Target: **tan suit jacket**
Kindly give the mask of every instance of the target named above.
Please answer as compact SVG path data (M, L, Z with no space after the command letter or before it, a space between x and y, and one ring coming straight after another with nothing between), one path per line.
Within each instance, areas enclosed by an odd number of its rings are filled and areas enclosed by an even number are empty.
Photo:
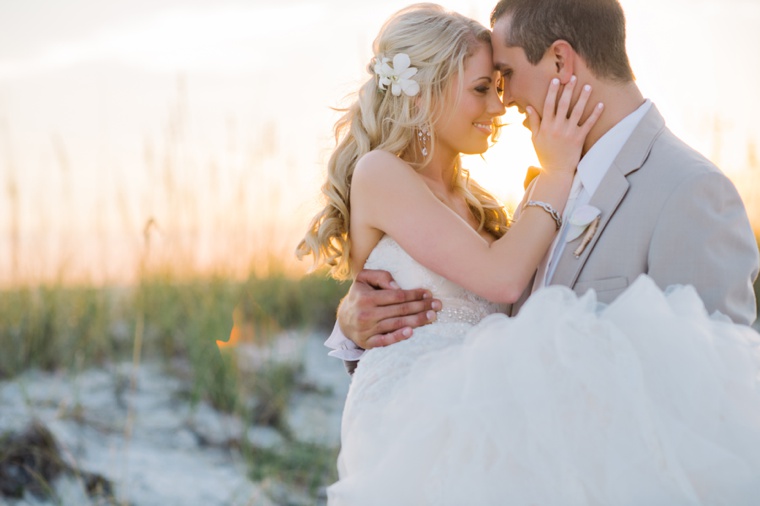
M653 105L636 128L609 169L589 203L601 210L601 219L595 235L580 256L576 258L574 252L582 240L582 236L566 244L550 283L568 286L580 295L593 288L600 302L609 303L641 274L648 274L662 289L675 284L689 284L695 287L711 313L717 309L738 323L751 324L756 318L756 302L752 284L758 274L758 248L743 204L733 184L709 161L672 134ZM530 286L511 310L515 315L530 293Z

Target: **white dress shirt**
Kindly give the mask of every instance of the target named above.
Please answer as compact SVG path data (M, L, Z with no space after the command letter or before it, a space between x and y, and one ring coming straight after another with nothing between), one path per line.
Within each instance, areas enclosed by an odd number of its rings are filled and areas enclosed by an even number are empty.
M354 361L359 360L365 351L344 335L337 321L336 322L333 331L324 344L327 347L332 349L332 351L328 352L328 355L346 361Z
M584 156L579 163L575 177L580 179L582 187L574 203L574 208L588 203L611 165L634 130L651 106L651 100L646 100L641 106L614 126L600 138ZM332 349L327 355L340 359L351 361L359 360L365 351L358 347L355 343L344 336L336 321L333 331L323 345ZM547 274L543 283L546 284L553 274L556 262L564 250L565 242L557 240L561 234L557 234L555 242L544 260L548 262L553 259L552 264L541 266ZM535 289L541 284L533 284Z

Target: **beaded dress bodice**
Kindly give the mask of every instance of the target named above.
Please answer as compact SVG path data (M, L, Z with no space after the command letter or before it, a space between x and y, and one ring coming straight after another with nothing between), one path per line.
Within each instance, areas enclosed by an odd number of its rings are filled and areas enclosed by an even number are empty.
M398 382L411 370L417 360L437 350L462 343L469 329L490 314L503 311L504 307L490 302L424 267L403 250L395 240L386 235L378 242L365 263L365 268L388 271L403 289L424 288L431 290L434 297L442 301L443 307L434 323L415 329L412 337L404 341L388 346L367 351L362 358L355 374L344 414L344 428L351 422L353 410L366 403L391 394Z
M365 263L365 269L374 269L385 270L391 273L394 279L404 289L419 288L425 288L430 290L434 296L442 301L443 309L438 313L437 320L433 325L447 323L466 323L472 325L476 324L487 315L500 310L501 306L492 303L424 267L407 254L395 240L386 235L378 242Z

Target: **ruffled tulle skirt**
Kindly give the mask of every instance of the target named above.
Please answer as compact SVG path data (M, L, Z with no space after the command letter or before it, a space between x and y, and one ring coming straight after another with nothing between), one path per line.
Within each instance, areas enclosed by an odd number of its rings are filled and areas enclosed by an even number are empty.
M579 298L565 287L551 287L535 293L515 318L494 314L467 332L463 339L421 359L391 390L347 407L353 413L350 427L345 427L339 464L340 480L328 489L330 506L407 505L520 505L564 506L587 505L720 505L760 505L760 336L750 327L733 324L719 315L708 315L694 289L680 286L662 293L649 277L641 277L611 305L602 308L591 292Z

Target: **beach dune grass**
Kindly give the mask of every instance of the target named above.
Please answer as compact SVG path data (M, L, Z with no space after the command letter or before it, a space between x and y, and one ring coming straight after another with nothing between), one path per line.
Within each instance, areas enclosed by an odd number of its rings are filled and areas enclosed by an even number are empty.
M141 333L141 357L166 359L186 358L194 362L202 362L209 350L216 348L217 341L225 342L229 340L237 316L240 327L250 329L243 338L264 344L284 329L305 328L324 330L332 328L336 307L348 287L320 273L300 277L281 271L263 277L254 274L241 281L220 275L194 276L174 275L168 272L143 275L136 286L124 288L67 285L63 283L7 288L0 292L0 377L9 378L30 367L46 370L75 369L133 357L136 333Z
M54 285L47 284L34 287L20 287L3 290L0 295L0 345L3 351L0 355L0 378L13 377L28 368L39 368L48 371L100 363L128 350L131 345L113 334L117 331L116 324L119 320L118 307L108 290L91 287Z
M138 367L141 361L160 361L169 370L186 380L187 394L192 402L207 402L220 410L238 414L245 423L252 425L271 425L284 435L287 444L279 450L252 448L241 442L249 464L251 477L258 480L269 477L315 494L314 488L331 480L336 449L300 443L286 424L288 401L298 383L299 370L289 365L266 363L252 370L239 371L234 353L220 353L219 344L229 343L233 329L245 329L234 336L237 342L266 346L286 329L304 329L324 331L332 327L337 304L348 287L321 273L300 277L283 271L271 271L265 276L253 274L239 281L223 275L194 276L178 275L167 270L142 275L135 287L72 286L62 283L7 288L0 293L0 379L10 379L30 368L75 374L87 368L132 360Z

